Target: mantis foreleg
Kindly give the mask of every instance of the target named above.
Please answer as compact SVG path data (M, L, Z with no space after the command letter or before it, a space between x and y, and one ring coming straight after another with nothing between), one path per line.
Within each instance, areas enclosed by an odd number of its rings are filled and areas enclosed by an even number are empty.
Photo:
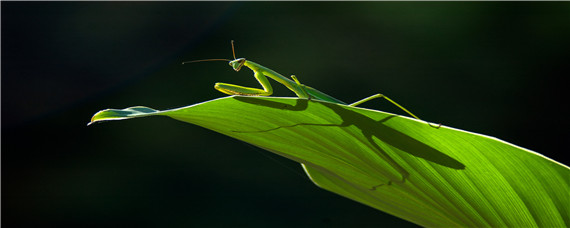
M231 84L223 83L215 83L215 89L219 90L219 91L229 95L235 95L258 96L270 96L273 92L272 87L266 76L261 73L262 72L256 71L258 72L254 72L254 76L258 82L259 82L263 89L254 88L235 85Z

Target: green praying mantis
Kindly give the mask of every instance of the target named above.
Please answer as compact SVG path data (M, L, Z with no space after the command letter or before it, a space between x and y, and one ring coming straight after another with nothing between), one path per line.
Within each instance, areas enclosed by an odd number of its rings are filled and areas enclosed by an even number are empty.
M255 78L261 85L263 89L242 86L225 83L216 83L214 87L221 92L230 95L257 96L269 96L273 94L273 89L268 79L268 77L280 83L296 94L299 98L303 99L324 101L339 104L346 105L354 107L368 101L378 98L383 98L390 102L417 120L421 119L396 102L384 95L379 93L350 104L344 102L309 86L300 83L294 74L290 79L272 70L257 63L241 58L236 58L234 44L232 39L231 44L232 48L233 60L227 59L209 59L189 61L184 62L181 64L208 61L229 61L229 65L237 72L241 70L244 66L252 70ZM398 182L403 183L410 174L402 167L390 158L388 158L388 162L402 174L402 180ZM393 182L388 180L388 183L371 187L370 190L376 190L376 188L385 185L389 185ZM435 128L439 128L441 124L435 126L426 121L428 125Z
M254 73L255 79L259 82L262 87L262 89L248 87L225 83L216 83L214 88L223 93L230 95L257 96L269 96L273 93L273 89L267 77L268 77L280 83L296 94L299 98L312 100L312 99L346 105L355 107L365 102L378 98L383 98L390 102L408 114L416 119L421 120L421 119L396 102L384 95L379 93L350 104L344 102L309 86L300 83L294 74L290 79L272 70L257 63L247 60L244 58L236 58L234 45L234 41L232 39L231 43L234 60L226 59L209 59L189 61L184 62L181 64L208 61L229 61L229 65L237 72L241 70L243 66L251 69ZM435 127L428 122L427 122L429 126ZM438 128L442 125L440 124L434 128Z

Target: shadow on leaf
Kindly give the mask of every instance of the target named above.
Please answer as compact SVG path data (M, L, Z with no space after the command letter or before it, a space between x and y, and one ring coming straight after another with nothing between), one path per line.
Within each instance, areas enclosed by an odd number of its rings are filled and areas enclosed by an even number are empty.
M347 106L326 102L314 101L310 101L303 99L297 99L295 105L293 105L251 97L237 96L233 98L239 101L267 107L293 111L302 111L307 109L309 103L322 105L330 109L338 115L342 121L340 124L320 123L299 123L287 126L281 126L274 128L254 132L264 132L276 130L282 128L294 127L303 125L332 127L331 126L343 127L354 126L361 130L362 133L371 145L392 165L403 175L403 180L407 177L407 172L387 155L385 151L381 149L379 145L375 143L372 137L376 137L379 140L389 145L409 154L446 167L460 170L465 169L465 165L457 160L405 134L387 126L382 123L387 121L396 116L390 116L380 120L375 120L352 110ZM254 133L244 131L240 133Z

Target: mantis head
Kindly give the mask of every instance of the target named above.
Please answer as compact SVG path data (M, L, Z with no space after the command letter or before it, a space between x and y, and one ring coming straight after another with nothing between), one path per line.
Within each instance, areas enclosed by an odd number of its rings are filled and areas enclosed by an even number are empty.
M236 72L240 70L244 64L245 64L246 60L245 58L240 58L229 62L229 65L232 66L232 67Z

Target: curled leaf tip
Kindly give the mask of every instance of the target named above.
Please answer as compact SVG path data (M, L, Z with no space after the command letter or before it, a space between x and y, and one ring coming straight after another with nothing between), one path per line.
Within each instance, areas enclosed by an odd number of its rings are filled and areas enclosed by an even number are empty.
M142 106L136 106L124 109L108 109L102 110L94 114L87 126L97 122L115 120L120 120L133 118L151 115L160 112L154 109Z

